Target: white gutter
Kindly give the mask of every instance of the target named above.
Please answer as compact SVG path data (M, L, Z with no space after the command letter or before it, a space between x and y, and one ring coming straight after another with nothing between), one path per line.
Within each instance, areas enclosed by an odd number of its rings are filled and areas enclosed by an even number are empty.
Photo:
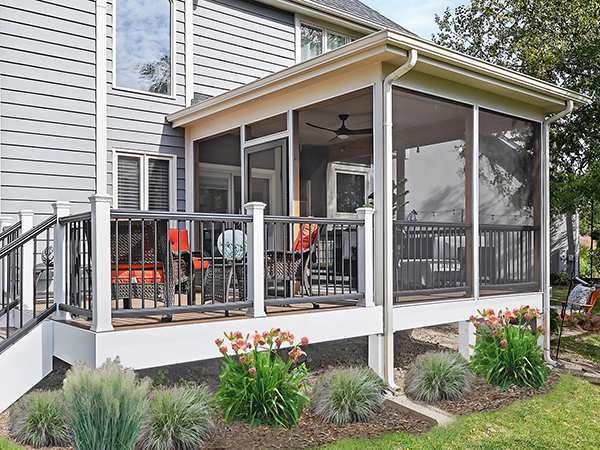
M392 179L391 167L392 163L393 140L392 129L393 124L392 107L392 82L411 70L417 64L418 54L416 49L411 49L408 56L408 60L401 66L386 77L383 82L383 125L384 129L383 142L384 165L383 198L384 207L381 211L383 224L383 229L384 287L383 291L384 329L384 380L391 389L397 389L394 379L394 337L393 314L393 233Z
M550 254L550 209L549 205L550 201L549 188L550 166L550 147L549 134L550 124L567 115L572 112L574 108L574 104L572 100L568 100L566 108L560 112L544 120L543 125L543 150L542 154L544 167L542 184L543 200L542 216L543 232L541 284L543 288L543 317L545 334L544 337L544 358L547 363L554 365L557 363L551 358L550 345Z

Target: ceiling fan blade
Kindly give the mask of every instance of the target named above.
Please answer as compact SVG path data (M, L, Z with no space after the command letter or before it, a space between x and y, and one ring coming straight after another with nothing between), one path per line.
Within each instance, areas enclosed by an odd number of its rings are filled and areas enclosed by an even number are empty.
M348 129L346 130L348 134L352 135L367 134L371 134L373 133L373 129L371 128L367 128L363 129L354 129L356 130Z
M327 131L334 132L334 134L337 130L330 129L315 125L307 122L306 125L319 129L325 130Z
M328 141L327 141L328 143L333 141L339 138L338 137L337 135L335 136L331 139Z

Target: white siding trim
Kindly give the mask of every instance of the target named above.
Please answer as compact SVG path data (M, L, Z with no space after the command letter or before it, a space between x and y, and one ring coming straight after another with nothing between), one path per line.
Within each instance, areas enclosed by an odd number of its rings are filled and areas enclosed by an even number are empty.
M106 32L107 18L106 0L98 0L96 3L96 193L102 195L107 195L107 84L107 48L106 44L107 38Z
M184 31L185 53L185 105L190 107L194 96L194 34L193 30L194 26L193 0L185 0L185 26ZM186 172L186 180L188 176Z

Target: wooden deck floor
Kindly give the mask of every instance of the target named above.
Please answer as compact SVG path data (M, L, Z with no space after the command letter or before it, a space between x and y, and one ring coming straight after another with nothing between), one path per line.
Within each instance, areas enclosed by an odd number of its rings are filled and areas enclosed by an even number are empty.
M171 326L186 324L201 323L219 321L231 321L247 318L246 313L246 309L235 309L230 311L227 317L224 311L210 311L197 313L196 312L173 314L171 322L162 322L162 316L148 316L125 318L112 318L112 324L116 330L138 329L148 327ZM357 308L356 303L342 302L339 301L334 303L320 303L319 308L315 308L313 304L309 302L296 304L287 306L267 306L266 311L268 316L303 314L317 313L323 311ZM66 322L82 328L89 329L91 326L91 320L79 317ZM141 299L134 299L131 306L135 309L140 309L142 305ZM154 301L146 301L146 307L154 307ZM183 295L181 305L187 305L187 297ZM179 306L179 300L176 295L175 306ZM122 308L122 301L119 301L119 307ZM158 307L165 306L159 302ZM113 300L113 309L115 304Z

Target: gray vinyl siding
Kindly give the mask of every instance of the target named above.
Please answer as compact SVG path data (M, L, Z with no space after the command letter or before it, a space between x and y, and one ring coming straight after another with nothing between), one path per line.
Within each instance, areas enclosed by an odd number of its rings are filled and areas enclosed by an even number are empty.
M20 209L33 209L37 214L37 221L52 213L52 203L58 200L71 201L74 212L89 208L88 197L95 193L95 2L87 0L2 0L0 7L0 127L2 200L0 206L2 215L15 215Z
M173 76L175 81L174 90L174 97L162 96L145 92L122 89L113 84L114 76L114 22L113 7L114 1L110 1L107 6L108 14L107 22L108 44L107 82L108 100L107 120L108 150L108 192L112 195L114 182L113 172L115 149L133 150L150 154L175 154L177 158L177 210L185 211L185 142L183 129L174 129L166 120L166 115L185 107L185 70L184 1L174 0L174 29L175 43L172 58L175 64Z
M217 95L293 65L295 61L295 28L293 15L257 3L240 0L217 1L213 0L204 0L194 7L194 92L200 97Z

